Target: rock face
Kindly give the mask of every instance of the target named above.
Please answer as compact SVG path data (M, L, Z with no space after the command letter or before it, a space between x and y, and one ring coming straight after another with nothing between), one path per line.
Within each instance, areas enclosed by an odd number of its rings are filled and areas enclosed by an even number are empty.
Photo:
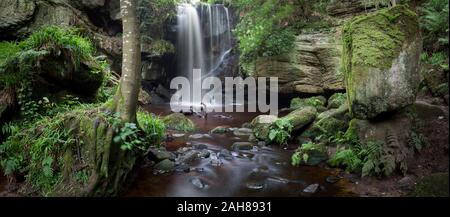
M374 3L371 1L357 0L333 0L328 4L327 11L329 15L334 16L341 16L339 17L347 16L351 16L355 14L369 10L375 8Z
M8 31L13 31L30 21L32 19L36 9L36 5L34 1L26 0L2 0L0 3L0 33Z
M336 91L344 89L343 76L338 71L340 60L340 40L336 39L334 35L327 33L311 33L307 34L302 34L296 37L295 46L290 53L272 57L261 57L256 60L250 70L251 75L257 77L279 77L280 93L298 93L321 94L327 91Z
M369 15L357 17L345 25L343 31L344 42L343 59L343 64L346 80L346 85L351 113L356 117L362 119L373 118L382 113L393 111L411 104L415 101L420 81L419 68L420 55L422 48L422 42L417 15L404 6L397 6L388 9L384 9Z

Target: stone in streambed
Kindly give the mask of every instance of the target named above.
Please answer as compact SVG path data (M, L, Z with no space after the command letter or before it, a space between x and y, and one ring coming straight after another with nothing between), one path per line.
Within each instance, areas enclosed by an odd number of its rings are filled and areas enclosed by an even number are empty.
M227 127L221 126L219 126L215 128L210 131L211 134L224 134L230 131L229 130Z
M253 130L249 128L239 128L235 130L234 130L233 134L236 136L249 136L253 134Z
M318 184L312 184L308 186L302 191L302 192L306 194L313 194L318 192L319 190L320 185Z
M253 148L253 143L247 142L236 142L232 145L232 149L235 151L246 150L252 150Z
M160 173L166 173L171 172L173 171L175 167L175 163L172 161L168 159L166 159L162 161L155 165L154 170L155 172Z

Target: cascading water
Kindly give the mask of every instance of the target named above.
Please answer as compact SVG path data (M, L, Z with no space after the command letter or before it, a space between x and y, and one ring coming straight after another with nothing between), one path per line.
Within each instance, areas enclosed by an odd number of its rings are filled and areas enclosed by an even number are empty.
M188 78L192 84L194 83L192 75L194 69L201 69L202 79L220 74L219 68L231 50L232 44L230 18L228 8L221 4L191 4L185 3L178 6L177 13L178 17L177 30L177 67L178 75ZM192 99L182 103L189 104L200 105L200 102L193 102Z

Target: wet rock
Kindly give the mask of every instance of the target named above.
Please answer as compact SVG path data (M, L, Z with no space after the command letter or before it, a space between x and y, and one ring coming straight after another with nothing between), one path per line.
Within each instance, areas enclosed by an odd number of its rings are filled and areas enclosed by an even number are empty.
M184 164L181 164L177 166L176 165L175 170L176 172L180 172L189 173L191 169L190 168L188 165Z
M171 137L178 138L185 136L185 134L178 133L175 133L171 135L173 136Z
M246 182L246 186L248 189L255 190L261 190L265 188L266 184L263 182L248 182L247 184Z
M223 158L227 160L232 160L233 158L233 157L230 151L226 149L222 149L219 153L219 157Z
M217 154L213 153L210 156L211 159L210 164L214 166L220 166L224 163L218 158Z
M210 131L211 134L223 134L228 132L230 130L226 127L223 126L219 126L215 128Z
M410 176L405 176L397 182L397 186L404 190L409 191L413 190L416 184L414 179Z
M303 193L308 194L313 194L318 192L319 190L320 185L318 184L312 184L308 186L303 190Z
M175 160L176 157L175 154L164 149L151 148L150 150L149 148L149 155L148 155L151 160L158 162L162 161L166 159L173 160Z
M194 177L190 179L190 181L195 187L199 189L203 189L207 187L209 185L205 184L205 182L203 180L197 177Z
M236 136L249 136L253 134L253 133L252 129L248 128L239 128L235 130L234 130L233 134Z
M201 150L199 154L198 153L199 158L204 158L202 159L210 157L210 151L209 151L205 149Z
M208 138L212 138L207 134L194 134L190 136L189 135L189 139L197 139Z
M236 142L232 145L232 149L235 151L246 150L252 150L253 148L253 144L249 142Z
M173 171L175 167L175 163L172 161L168 159L166 159L162 161L155 165L154 170L155 172L159 174L171 172Z
M333 184L339 181L341 179L339 177L333 176L329 176L327 177L326 178L326 182L329 183Z
M214 115L213 117L224 119L232 119L232 116L220 115Z
M262 147L266 146L266 142L264 141L261 141L257 142L257 144L258 147Z
M186 164L190 163L195 160L200 158L200 154L201 152L197 150L190 150L179 156L179 158L177 160L178 163L183 164L183 163Z
M244 158L251 159L249 160L254 159L252 158L256 155L255 154L247 152L239 152L239 157Z
M209 147L205 144L201 143L195 143L191 144L192 148L196 149L197 150L203 150L208 148Z
M252 128L252 124L247 122L245 124L244 122L241 126L241 128Z

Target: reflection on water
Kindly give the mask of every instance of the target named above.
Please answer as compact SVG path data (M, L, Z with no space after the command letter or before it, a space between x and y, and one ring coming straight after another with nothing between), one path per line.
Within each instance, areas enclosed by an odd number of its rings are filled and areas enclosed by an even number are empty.
M189 143L198 143L205 144L211 153L210 157L194 161L190 166L190 172L175 172L170 174L154 175L151 168L141 169L130 188L123 196L162 196L185 197L230 196L270 196L279 197L300 196L303 189L312 184L320 184L320 191L312 196L352 196L352 194L343 187L346 183L343 179L333 184L326 182L326 178L330 176L338 176L339 170L305 166L301 167L293 167L290 163L291 155L298 145L292 144L285 149L276 146L255 146L253 150L233 152L231 147L234 142L248 142L248 136L236 136L232 133L222 134L217 134L199 138L193 138L186 135L174 139L166 144L166 148L170 151L175 151ZM206 119L191 117L199 129L193 134L206 133L218 126L239 127L243 124L250 121L259 114L253 113L226 113L218 114L210 113ZM149 106L145 110L162 116L170 113L168 106ZM225 149L231 151L233 157L229 158L217 157L217 154ZM210 163L217 158L222 162L220 166Z

